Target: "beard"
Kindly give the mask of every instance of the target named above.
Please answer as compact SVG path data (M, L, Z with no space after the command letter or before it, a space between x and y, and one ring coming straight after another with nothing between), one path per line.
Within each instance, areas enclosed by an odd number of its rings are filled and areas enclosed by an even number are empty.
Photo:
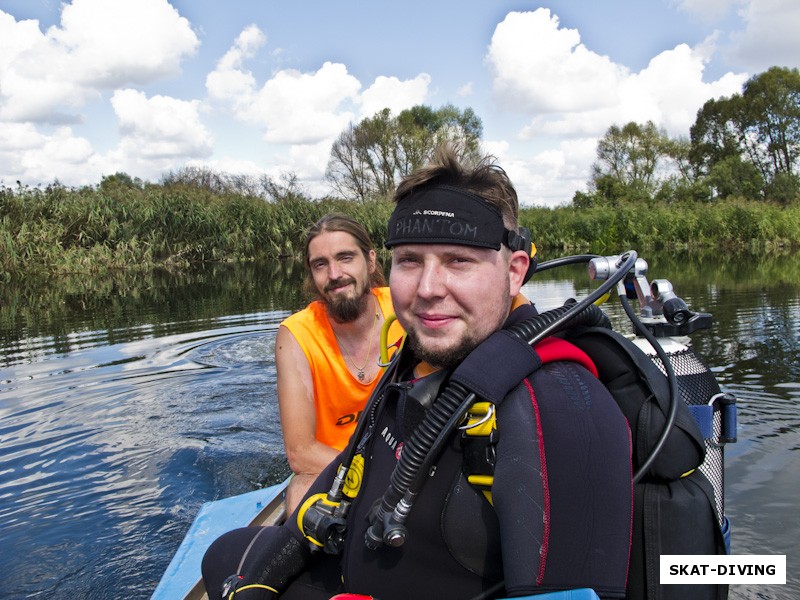
M437 350L425 347L420 340L415 330L411 329L406 332L407 336L406 343L417 359L428 363L435 368L449 369L458 366L483 340L471 335L464 336L457 344L449 348Z
M324 290L326 293L321 296L330 317L339 323L349 323L355 321L364 311L368 310L368 305L370 293L370 289L368 285L363 285L362 289L358 289L358 284L353 278L335 280L327 285ZM356 283L356 288L354 296L347 296L339 294L334 296L329 296L327 292L344 284L350 283Z

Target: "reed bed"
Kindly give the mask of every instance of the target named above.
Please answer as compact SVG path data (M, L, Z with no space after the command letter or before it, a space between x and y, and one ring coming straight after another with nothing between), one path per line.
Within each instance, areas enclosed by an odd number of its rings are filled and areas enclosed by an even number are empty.
M0 279L6 280L33 273L60 274L90 274L116 270L179 269L197 263L256 260L300 256L305 228L332 210L351 215L365 225L378 248L382 247L392 206L388 200L358 203L331 198L314 200L295 195L271 200L231 193L216 193L198 186L145 184L73 188L55 185L44 188L0 188ZM782 206L763 202L732 200L711 204L602 207L577 210L571 207L522 209L519 222L529 228L540 251L558 253L567 251L616 252L621 248L654 249L796 250L800 245L800 205Z

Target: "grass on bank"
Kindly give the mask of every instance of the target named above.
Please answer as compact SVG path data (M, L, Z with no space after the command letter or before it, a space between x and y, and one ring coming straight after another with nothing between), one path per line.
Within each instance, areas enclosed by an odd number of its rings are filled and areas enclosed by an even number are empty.
M0 188L0 279L11 279L33 272L56 274L75 273L97 273L120 269L181 268L199 262L244 261L300 255L305 228L331 210L347 213L364 224L378 247L382 246L392 205L389 201L358 203L334 199L312 200L293 195L275 201L229 193L215 193L195 185L146 185L72 188L55 185L42 188ZM617 252L621 249L654 250L700 250L714 248L729 250L796 250L800 245L800 205L783 206L756 201L732 200L710 204L603 207L589 208L523 208L519 222L530 229L541 254L556 254L564 252Z

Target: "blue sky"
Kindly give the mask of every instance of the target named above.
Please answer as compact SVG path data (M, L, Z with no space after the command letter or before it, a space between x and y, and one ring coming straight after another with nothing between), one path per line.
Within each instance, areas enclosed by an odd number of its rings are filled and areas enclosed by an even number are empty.
M273 2L262 0L0 0L0 185L45 185L57 179L67 185L98 184L102 176L121 171L151 181L185 165L201 165L225 172L271 175L296 174L305 193L318 197L330 192L323 179L332 141L349 124L388 106L396 113L415 104L470 106L484 122L484 150L495 155L517 186L523 204L552 206L569 202L576 190L585 189L598 140L612 124L651 120L673 136L686 135L704 101L740 92L745 80L773 66L800 67L800 4L794 0L558 0L546 3L499 0L372 2L364 0Z

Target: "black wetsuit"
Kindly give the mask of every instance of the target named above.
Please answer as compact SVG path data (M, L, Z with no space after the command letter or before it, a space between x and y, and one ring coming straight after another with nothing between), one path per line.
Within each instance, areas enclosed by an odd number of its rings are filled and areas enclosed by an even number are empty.
M302 553L303 574L287 588L280 598L325 598L342 591L371 595L382 600L406 600L411 598L472 599L504 580L498 596L517 596L571 588L592 587L601 597L624 598L631 534L632 484L628 425L610 394L586 369L570 361L547 363L523 381L498 404L496 458L492 491L494 507L465 479L460 435L454 434L436 464L434 475L427 480L407 521L408 535L402 547L370 549L364 543L370 509L383 496L403 445L426 411L411 395L390 394L382 404L365 446L366 467L361 488L349 511L345 549L341 555L309 554L293 515L284 526L264 531L253 546L267 548L262 557L284 552ZM223 579L234 572L254 571L251 563L240 567L240 558L258 530L252 528L234 531L216 541L204 558L204 577L213 597ZM335 463L323 472L308 494L327 492L335 473ZM245 599L273 596L247 592L235 597Z

